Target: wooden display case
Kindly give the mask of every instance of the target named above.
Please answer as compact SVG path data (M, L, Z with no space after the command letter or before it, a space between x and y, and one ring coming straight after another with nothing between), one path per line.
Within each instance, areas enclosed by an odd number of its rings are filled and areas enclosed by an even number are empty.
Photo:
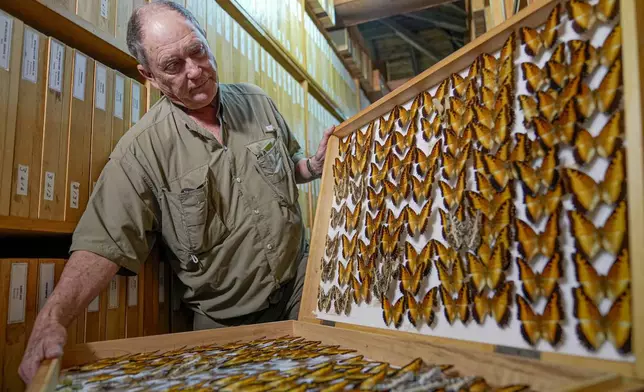
M644 293L643 247L640 240L644 232L644 209L641 202L644 192L642 147L643 137L643 103L641 95L644 90L642 75L644 30L641 26L644 21L644 3L637 0L620 0L620 22L624 39L622 44L625 139L629 140L626 167L628 186L626 199L628 204L628 247L631 263L632 314L631 319L633 361L617 361L545 351L516 350L503 352L494 344L336 322L323 321L315 315L321 273L319 262L325 252L325 242L334 201L334 161L339 155L339 140L392 111L398 105L405 105L421 93L435 86L453 73L466 69L481 53L493 53L499 50L510 34L525 26L533 27L542 25L558 0L545 0L534 3L507 21L488 32L339 126L329 142L312 236L308 266L299 320L205 331L170 334L171 335L125 339L77 345L68 349L63 358L43 363L29 391L47 391L55 389L60 369L114 356L157 350L170 350L185 346L251 340L263 337L269 338L292 335L356 350L370 359L401 366L417 356L430 363L451 363L462 374L482 376L492 385L527 384L534 390L555 391L611 391L642 390L644 386L644 339L638 334L644 330L644 307L637 305Z

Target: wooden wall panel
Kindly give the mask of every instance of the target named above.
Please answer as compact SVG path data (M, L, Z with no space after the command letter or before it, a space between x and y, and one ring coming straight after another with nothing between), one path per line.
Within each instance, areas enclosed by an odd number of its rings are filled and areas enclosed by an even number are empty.
M6 309L0 322L6 325L5 333L0 337L4 342L4 359L2 363L2 391L22 391L25 387L21 379L16 376L26 346L27 340L33 326L37 311L37 299L38 261L31 259L11 259L0 262L0 277L3 282L2 302L8 302L2 310Z
M71 87L73 50L50 37L49 42L49 56L47 88L45 97L46 101L46 107L44 131L39 203L39 209L38 218L43 219L63 221L64 217L65 203L65 181L67 161L69 114L71 99Z
M92 122L94 60L74 49L72 85L71 115L70 119L66 183L65 221L74 222L78 221L87 204L89 193L89 181L91 137L90 125Z
M158 334L165 334L170 332L170 286L169 281L172 272L169 263L164 262L160 262L158 272L158 306L159 310L158 325L156 332Z
M112 70L96 61L94 83L94 108L91 143L90 181L89 184L91 193L104 167L107 162L111 151L112 141L113 98L112 95L114 90L113 85L114 74Z
M42 158L42 140L44 120L44 106L46 82L47 48L47 37L33 29L25 26L23 37L23 57L21 65L21 76L19 84L16 126L17 137L15 137L11 204L10 209L10 215L15 216L37 218L38 212L38 204L40 167Z
M20 67L22 55L22 47L24 26L22 22L0 11L1 31L11 32L11 48L8 58L2 58L3 63L0 69L0 215L9 215L12 184L14 145L16 125L18 90L21 71Z

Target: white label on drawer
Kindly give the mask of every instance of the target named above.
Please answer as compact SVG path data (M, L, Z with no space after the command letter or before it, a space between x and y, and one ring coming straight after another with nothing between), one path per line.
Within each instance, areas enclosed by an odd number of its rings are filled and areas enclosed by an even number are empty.
M95 108L105 111L106 109L106 88L107 70L105 66L97 64L96 68L95 87Z
M159 266L159 291L158 300L160 304L165 302L165 267L164 263L160 263Z
M49 74L49 88L62 94L62 87L64 63L65 52L65 48L62 44L57 41L52 39L50 47Z
M127 279L128 283L127 284L127 301L129 307L137 306L138 302L138 276L129 276Z
M100 301L99 300L100 296L97 296L92 300L88 306L87 311L90 312L98 312L99 310L99 305Z
M118 277L114 277L110 282L109 288L108 305L108 309L117 309L119 305L119 279Z
M10 287L9 300L8 324L21 323L25 321L26 293L28 267L28 263L13 263L11 266Z
M100 16L103 18L107 19L109 15L109 0L101 0L100 11Z
M114 104L114 116L122 120L123 120L124 116L123 114L124 110L124 83L125 81L123 76L117 74L115 77L115 81Z
M87 72L86 68L87 66L87 57L79 52L75 52L74 71L73 96L79 100L84 101L85 95L85 91Z
M70 185L70 208L77 209L79 208L80 186L80 182L71 182Z
M16 192L17 195L26 196L28 195L29 170L29 166L19 164L18 167L17 187Z
M51 294L54 288L55 263L41 263L39 266L39 289L38 306L39 312L43 308L47 300Z
M140 118L140 85L132 80L132 85L131 108L131 120L133 124L138 122Z
M0 67L8 71L9 69L11 49L12 35L13 29L12 31L13 18L9 16L3 12L0 12Z
M55 181L55 173L53 172L47 172L46 171L45 176L43 199L47 201L53 201L54 199Z
M38 33L30 28L25 28L24 35L22 69L22 78L33 83L37 83L38 67L39 39Z

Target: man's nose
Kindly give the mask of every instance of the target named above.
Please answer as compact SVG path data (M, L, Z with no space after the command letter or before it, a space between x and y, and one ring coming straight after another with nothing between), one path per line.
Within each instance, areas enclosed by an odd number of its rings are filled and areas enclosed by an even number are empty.
M187 77L190 79L198 79L200 76L202 71L200 66L199 66L197 62L193 61L192 59L188 59L186 63L187 71Z

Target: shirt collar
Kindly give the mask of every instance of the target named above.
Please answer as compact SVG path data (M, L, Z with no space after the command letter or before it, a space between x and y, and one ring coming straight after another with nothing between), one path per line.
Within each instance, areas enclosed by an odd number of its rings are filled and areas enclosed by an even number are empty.
M186 129L190 131L195 132L210 139L215 139L212 134L197 124L197 122L180 107L168 99L168 103L170 104L170 109L175 119L176 124L179 129ZM225 101L224 95L222 92L221 84L219 84L217 93L213 100L214 104L218 103L217 116L222 127L222 133L223 131L223 125L226 121L224 114L225 112L223 108Z

